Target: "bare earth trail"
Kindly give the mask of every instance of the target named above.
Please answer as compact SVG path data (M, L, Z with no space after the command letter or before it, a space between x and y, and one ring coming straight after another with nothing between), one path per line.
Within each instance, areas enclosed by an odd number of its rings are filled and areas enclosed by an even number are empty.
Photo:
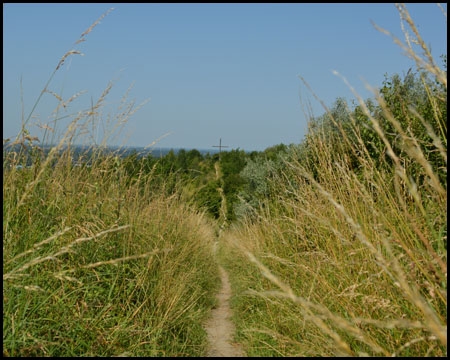
M231 288L228 275L224 268L219 265L220 274L222 286L217 296L218 302L218 306L212 310L211 315L205 325L205 329L208 335L209 348L208 349L207 357L244 357L245 355L241 345L233 342L233 338L235 331L235 327L231 320L232 313L229 302L231 295ZM222 199L221 204L220 218L219 222L226 223L226 199L223 190L220 186L217 190L220 194ZM221 176L219 163L215 163L216 177L219 180ZM214 243L214 254L216 254L218 242Z
M240 345L232 341L235 330L234 324L231 321L231 317L232 313L230 308L229 301L231 294L231 289L227 273L220 265L219 267L222 283L222 287L218 295L218 307L212 310L211 316L205 325L205 329L208 335L209 347L207 357L244 357L245 355Z

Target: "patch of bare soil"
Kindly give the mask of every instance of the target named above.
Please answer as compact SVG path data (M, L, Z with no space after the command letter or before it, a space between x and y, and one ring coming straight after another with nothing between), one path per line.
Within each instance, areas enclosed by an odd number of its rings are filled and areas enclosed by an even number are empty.
M212 310L211 317L204 326L208 334L209 346L207 357L241 357L245 356L241 346L238 344L233 342L233 337L235 330L234 324L231 321L231 311L229 301L231 294L231 289L227 273L220 265L219 268L221 275L222 287L217 297L218 299L218 307Z

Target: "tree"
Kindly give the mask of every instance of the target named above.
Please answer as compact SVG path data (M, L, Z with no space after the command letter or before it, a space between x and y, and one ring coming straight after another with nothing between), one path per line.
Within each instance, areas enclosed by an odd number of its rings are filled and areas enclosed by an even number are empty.
M204 186L198 190L195 197L195 201L199 207L206 209L206 211L216 219L220 217L221 200L222 201L221 197L217 189L220 187L219 182L216 180L213 181L210 181Z
M235 215L233 211L234 203L238 200L237 195L245 181L241 178L240 173L245 166L247 154L242 150L237 149L226 152L222 152L221 157L220 164L222 172L223 188L227 201L227 216L229 220L235 220Z

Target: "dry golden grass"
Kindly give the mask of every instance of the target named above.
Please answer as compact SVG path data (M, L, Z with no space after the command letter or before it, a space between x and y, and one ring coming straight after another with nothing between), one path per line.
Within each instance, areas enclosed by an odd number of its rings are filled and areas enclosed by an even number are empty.
M73 118L62 136L58 139L51 125L40 125L45 130L43 140L31 135L28 130L34 109L45 93L58 99L55 120L59 111L78 98L78 93L66 100L48 88L52 79L70 55L80 54L80 50L72 49L61 58L28 117L24 117L21 131L13 142L4 146L3 201L3 356L202 356L206 350L206 333L201 326L214 302L214 292L218 285L218 270L212 252L212 243L215 237L212 225L202 213L194 211L180 201L178 192L170 197L163 194L164 183L151 171L139 170L136 176L127 175L124 160L116 153L103 153L102 149L139 108L127 100L128 91L124 96L117 111L100 146L92 146L80 155L81 166L73 166L75 144L92 143L92 131L100 121L103 107L113 85L109 83L99 98L89 109L78 112ZM81 35L76 44L82 42L108 11ZM47 153L40 143L46 144L50 141L54 145ZM28 155L32 165L26 167Z
M307 141L314 163L312 167L298 154L285 161L284 168L275 180L277 191L275 198L267 201L259 210L258 217L235 228L223 238L222 256L230 261L228 267L236 295L235 302L240 340L248 346L250 356L445 356L447 347L447 317L446 187L424 154L421 141L398 121L377 91L373 90L384 117L395 131L404 151L398 154L385 132L384 125L370 111L359 95L355 93L360 105L386 149L387 159L382 167L375 165L354 118L352 128L344 130L324 104L332 122L340 132L342 142L330 142L326 128L316 128ZM410 26L424 55L416 54L411 45L411 36L405 33L409 46L395 39L417 63L418 68L427 70L446 87L446 73L436 65L404 5L399 5L400 18ZM446 162L446 132L440 119L439 108L434 106L435 128L427 123L425 127L435 149ZM419 184L409 173L413 166L425 180ZM356 159L358 173L346 154L349 148ZM418 116L416 109L408 108L405 116Z

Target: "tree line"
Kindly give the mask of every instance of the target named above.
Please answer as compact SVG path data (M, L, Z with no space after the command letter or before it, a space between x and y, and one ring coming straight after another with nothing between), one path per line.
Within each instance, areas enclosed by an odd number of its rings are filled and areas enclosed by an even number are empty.
M432 166L442 185L446 188L446 164L444 158L435 151L435 144L440 141L442 147L446 147L447 128L446 124L447 108L447 97L446 86L424 72L410 70L403 76L396 74L390 76L386 75L379 92L380 98L375 100L370 98L359 104L355 102L349 103L343 98L338 98L326 113L310 119L307 134L299 144L279 144L260 151L247 152L241 149L223 151L219 160L219 154L202 154L197 149L188 150L182 149L177 152L172 150L163 157L149 155L142 158L136 153L132 154L121 160L129 180L150 174L161 175L152 177L156 191L165 191L169 196L181 188L186 200L194 206L204 210L214 218L218 218L222 200L217 188L222 187L227 203L227 220L234 221L245 216L249 216L268 199L276 201L277 190L269 179L288 176L285 166L286 161L294 159L302 164L320 182L320 166L316 147L311 146L320 135L331 156L336 159L346 159L348 165L358 177L362 172L361 162L357 160L363 150L376 167L387 167L393 161L388 154L389 150L374 128L373 118L377 121L393 151L405 159L402 155L406 148L405 139L397 137L398 129L394 129L392 122L386 119L386 108L393 115L399 126L410 134L412 138L419 139L421 148L426 159ZM403 164L411 178L418 184L424 184L423 172L418 171L416 164ZM216 178L214 164L220 160L221 179ZM444 66L446 71L446 56L442 56ZM415 116L411 116L410 108L413 108Z

